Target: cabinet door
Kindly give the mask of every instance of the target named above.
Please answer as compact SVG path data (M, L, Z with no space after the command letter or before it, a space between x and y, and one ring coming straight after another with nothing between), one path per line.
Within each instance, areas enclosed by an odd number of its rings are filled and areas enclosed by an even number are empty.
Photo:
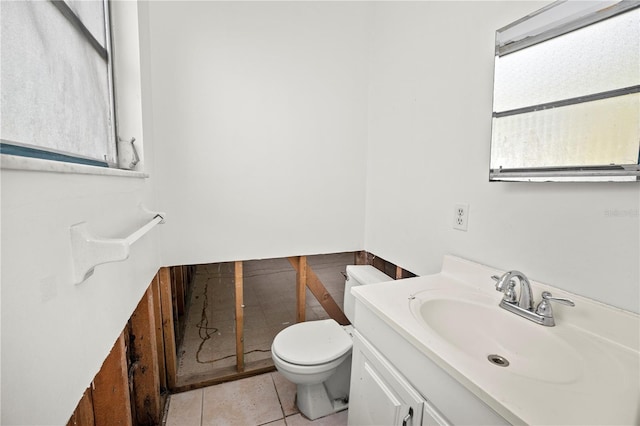
M451 426L452 424L447 420L443 416L435 407L431 405L429 401L425 401L424 405L424 409L422 421L422 426Z
M362 425L388 425L417 426L421 425L425 401L387 361L367 342L356 332L354 336L351 383L348 420L349 426Z

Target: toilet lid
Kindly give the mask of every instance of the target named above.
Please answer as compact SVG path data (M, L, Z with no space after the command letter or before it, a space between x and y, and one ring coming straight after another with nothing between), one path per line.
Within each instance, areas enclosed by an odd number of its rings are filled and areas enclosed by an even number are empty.
M332 319L303 322L288 327L277 334L273 342L272 349L278 357L289 363L300 365L314 365L323 364L334 360L351 350L352 340L340 325Z

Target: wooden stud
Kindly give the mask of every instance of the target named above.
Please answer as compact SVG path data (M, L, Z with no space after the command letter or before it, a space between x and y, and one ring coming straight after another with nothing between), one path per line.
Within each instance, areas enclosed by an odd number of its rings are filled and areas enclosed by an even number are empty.
M90 388L87 388L84 393L73 414L66 426L94 426L95 422L93 408L92 393Z
M191 268L190 266L184 266L182 267L183 277L183 286L184 292L185 304L188 304L189 286L191 282L191 276L190 272Z
M307 286L332 319L343 325L347 325L351 323L347 319L342 310L337 304L322 282L318 278L313 269L307 266ZM300 267L298 260L294 256L287 259L297 271Z
M174 328L174 338L177 346L180 339L180 334L181 326L180 322L181 318L179 314L178 301L178 293L175 267L169 267L170 284L171 294L172 308L172 312Z
M355 252L354 259L356 265L370 265L372 262L373 256L369 253L365 251L358 251L360 252Z
M306 319L306 298L307 276L307 261L306 256L300 256L297 260L298 266L296 269L296 299L297 303L296 316L296 322L304 322Z
M400 267L370 253L365 251L358 252L355 252L354 259L356 265L372 265L389 276L393 276L397 279L415 277L416 275Z
M218 384L271 372L276 370L272 360L269 358L245 363L245 371L239 373L235 366L222 367L205 373L198 373L191 375L181 376L180 382L174 391L177 393L193 390Z
M170 269L167 267L162 267L159 272L161 314L163 330L164 344L164 352L167 381L167 385L170 391L176 386L177 373L176 346L174 327L173 306Z
M236 365L237 372L243 372L245 368L244 361L244 313L243 290L243 261L235 261L235 306L236 328L236 356L237 360Z
M94 411L95 426L124 425L132 425L131 410L125 340L125 333L123 332L118 339L94 380L94 386L92 392L92 396Z
M183 309L186 312L188 304L188 289L189 281L187 272L188 272L189 267L185 265L180 267L181 269L182 287ZM185 324L186 322L186 316L185 318Z
M132 377L134 393L133 398L135 416L137 425L157 425L161 423L162 417L162 410L155 323L154 311L153 307L154 303L152 288L150 287L138 305L130 320L130 348L133 373Z
M339 324L344 325L350 324L349 320L346 317L341 309L316 275L312 269L308 268L307 273L307 284L310 290L314 295L332 319L336 320Z
M400 266L396 266L396 270L395 277L396 280L404 278L403 277L403 270Z
M167 389L167 380L164 350L164 343L163 326L159 278L159 271L155 276L151 284L152 296L154 301L153 305L155 322L154 323L156 331L156 350L158 362L158 367L159 381L161 390Z
M177 316L181 316L184 314L185 306L185 282L184 277L183 266L176 266L172 268L173 272L173 276L175 283L176 302L176 306Z

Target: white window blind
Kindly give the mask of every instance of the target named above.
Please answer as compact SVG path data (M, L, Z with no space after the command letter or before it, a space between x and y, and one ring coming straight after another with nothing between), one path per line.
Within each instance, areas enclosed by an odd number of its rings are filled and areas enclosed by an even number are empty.
M0 74L1 100L0 136L2 144L2 153L104 166L114 166L117 162L109 49L108 10L105 1L3 1L0 5L1 46L0 55L2 65Z

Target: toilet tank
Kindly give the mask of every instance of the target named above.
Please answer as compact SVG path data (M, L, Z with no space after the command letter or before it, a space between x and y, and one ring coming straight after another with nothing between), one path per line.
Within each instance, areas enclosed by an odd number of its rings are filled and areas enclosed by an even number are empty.
M393 279L371 265L347 265L346 270L347 279L346 277L343 306L345 315L353 324L355 309L355 298L351 293L351 288L355 286L364 285L388 281L392 281Z

